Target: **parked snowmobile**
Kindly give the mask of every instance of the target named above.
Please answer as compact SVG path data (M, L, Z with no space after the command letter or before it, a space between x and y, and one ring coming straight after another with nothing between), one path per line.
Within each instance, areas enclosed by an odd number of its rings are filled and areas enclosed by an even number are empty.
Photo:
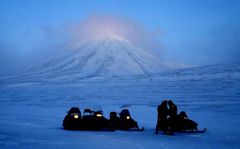
M62 123L64 129L70 129L74 130L81 129L82 125L82 121L80 109L77 107L72 107L68 112L63 121L63 125Z
M93 111L90 109L85 109L82 117L81 118L81 113L79 108L77 107L72 107L68 112L63 121L63 127L64 129L73 130L99 130L108 129L109 121L103 116L103 112L101 110L97 111Z
M157 134L159 130L162 130L164 134L171 135L173 135L175 131L176 132L180 132L197 133L202 133L206 131L207 130L206 128L200 129L198 128L198 124L194 121L188 118L185 112L181 112L173 118L169 115L169 111L165 101L163 101L161 105L158 106L158 119L156 127L156 132ZM163 107L165 108L162 108ZM162 113L163 112L165 113Z
M174 127L173 130L177 132L204 132L208 129L205 128L201 129L198 128L198 124L194 121L188 118L187 114L183 111L181 111L178 115L176 123L173 127Z
M113 130L113 131L117 129L120 129L120 118L116 112L110 112L109 123L109 129Z
M103 116L103 112L101 111L93 111L90 109L86 109L84 110L83 121L83 128L86 130L95 130L108 129L109 122L110 121Z
M117 129L124 130L132 130L132 128L136 128L137 131L141 131L145 129L143 128L139 129L139 127L137 123L133 118L132 120L130 113L128 109L124 109L118 114L121 116L118 116L116 112L110 112L110 116L109 121L110 121L109 128L113 129L113 130Z

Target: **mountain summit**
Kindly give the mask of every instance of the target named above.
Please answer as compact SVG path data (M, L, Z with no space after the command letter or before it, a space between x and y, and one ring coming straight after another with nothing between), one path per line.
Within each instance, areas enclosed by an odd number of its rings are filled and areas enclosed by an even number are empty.
M149 52L143 50L136 47L127 40L121 37L114 35L112 35L107 38L84 43L79 46L74 50L72 50L66 54L57 58L52 59L43 64L39 67L34 69L42 73L46 72L51 73L56 73L57 75L78 73L82 75L138 75L156 73L161 71L166 68L163 66L158 58Z

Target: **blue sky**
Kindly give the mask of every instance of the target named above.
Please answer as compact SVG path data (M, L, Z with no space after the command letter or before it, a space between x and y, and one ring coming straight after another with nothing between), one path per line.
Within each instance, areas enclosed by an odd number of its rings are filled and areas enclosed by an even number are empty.
M193 65L203 65L230 62L240 62L240 28L240 1L236 0L185 0L181 1L177 0L174 1L154 0L99 0L22 0L0 0L0 52L1 72L13 69L5 66L13 67L18 63L31 56L37 48L38 50L44 37L44 30L49 27L50 28L58 27L67 24L83 20L89 15L102 14L125 17L142 25L148 30L160 30L161 34L158 39L162 46L162 56L166 62L179 63Z

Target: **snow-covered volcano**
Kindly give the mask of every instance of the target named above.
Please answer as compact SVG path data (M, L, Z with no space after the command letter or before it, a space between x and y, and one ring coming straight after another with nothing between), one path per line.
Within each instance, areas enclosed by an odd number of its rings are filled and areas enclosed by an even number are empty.
M81 75L131 75L150 74L160 72L166 68L160 62L159 58L147 51L138 48L131 43L127 40L115 35L112 35L107 38L99 40L91 41L86 42L79 45L73 50L68 50L63 54L49 60L41 65L34 68L34 72L49 73L55 73L58 75L64 75L75 74L77 73Z

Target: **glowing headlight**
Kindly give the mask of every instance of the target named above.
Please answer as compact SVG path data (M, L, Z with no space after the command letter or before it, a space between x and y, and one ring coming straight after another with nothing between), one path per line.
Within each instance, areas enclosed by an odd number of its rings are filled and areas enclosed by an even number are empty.
M77 119L80 117L78 115L74 115L74 118Z
M96 114L97 117L102 117L104 115L100 114Z
M125 117L128 119L130 119L130 116Z

